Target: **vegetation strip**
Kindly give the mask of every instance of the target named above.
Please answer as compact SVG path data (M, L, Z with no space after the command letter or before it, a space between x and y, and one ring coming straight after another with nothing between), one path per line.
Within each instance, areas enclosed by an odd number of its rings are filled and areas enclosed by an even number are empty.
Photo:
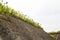
M10 8L7 6L2 5L2 3L0 3L0 14L2 14L6 16L7 17L9 17L11 15L15 16L29 23L38 28L42 29L44 28L41 28L41 26L39 24L32 20L26 17L22 14L19 12L15 11L15 10Z
M49 32L49 34L60 34L60 31L56 31L58 32Z

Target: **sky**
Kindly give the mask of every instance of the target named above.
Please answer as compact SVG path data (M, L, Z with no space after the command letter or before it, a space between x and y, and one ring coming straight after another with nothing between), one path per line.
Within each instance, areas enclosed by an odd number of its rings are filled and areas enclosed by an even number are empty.
M4 2L8 2L8 4L7 5L12 8L18 11L19 11L25 15L27 15L27 17L28 17L39 23L40 23L40 24L46 32L57 31L59 31L60 29L60 17L59 19L60 15L60 0L4 0Z

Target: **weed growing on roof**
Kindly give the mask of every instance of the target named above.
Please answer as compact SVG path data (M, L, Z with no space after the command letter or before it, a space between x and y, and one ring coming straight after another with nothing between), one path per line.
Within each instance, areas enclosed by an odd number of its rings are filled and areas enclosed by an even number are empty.
M11 15L15 16L29 23L38 28L42 29L40 25L34 21L26 17L22 14L19 12L15 11L15 10L10 8L7 6L5 6L0 3L0 14L2 14L8 17Z

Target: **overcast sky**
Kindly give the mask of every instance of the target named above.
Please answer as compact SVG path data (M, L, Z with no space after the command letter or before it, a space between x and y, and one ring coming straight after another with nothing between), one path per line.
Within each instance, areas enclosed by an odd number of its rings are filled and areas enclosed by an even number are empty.
M29 16L31 18L35 21L41 24L41 25L44 29L46 32L56 31L60 30L60 0L5 0L3 1L7 1L9 6L12 8L13 8L18 11L19 11L25 15Z

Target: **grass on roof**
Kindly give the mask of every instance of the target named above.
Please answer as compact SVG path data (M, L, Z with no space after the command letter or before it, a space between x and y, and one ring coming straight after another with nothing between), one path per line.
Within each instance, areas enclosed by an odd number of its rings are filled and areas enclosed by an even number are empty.
M23 20L33 25L34 26L43 30L43 28L37 23L31 19L30 19L26 17L22 14L19 12L15 11L15 10L10 8L10 7L2 5L2 3L0 3L0 14L5 15L7 17L9 17L11 15L18 17L18 18Z
M49 34L60 34L60 31L56 31L58 32L49 32Z
M56 31L58 32L49 32L50 36L55 39L57 38L53 35L58 34L60 34L60 31Z

